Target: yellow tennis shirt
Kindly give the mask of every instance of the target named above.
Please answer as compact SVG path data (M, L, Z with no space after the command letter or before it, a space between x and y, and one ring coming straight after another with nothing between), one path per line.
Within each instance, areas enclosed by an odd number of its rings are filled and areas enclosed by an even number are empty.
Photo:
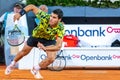
M53 28L50 27L49 23L50 15L40 10L36 15L37 18L40 19L40 23L39 24L33 31L32 36L36 38L43 38L49 40L55 40L56 38L56 34L57 36L58 37L63 38L64 34L65 30L64 32L64 27L62 23L60 21L57 26Z

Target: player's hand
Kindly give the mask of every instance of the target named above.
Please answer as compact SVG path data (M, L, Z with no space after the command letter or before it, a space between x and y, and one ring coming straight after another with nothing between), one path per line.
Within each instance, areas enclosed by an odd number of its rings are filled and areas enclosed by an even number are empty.
M38 42L37 47L40 49L44 49L42 50L46 51L46 49L44 45L42 43Z
M17 20L19 20L21 16L19 13L16 13L14 16L14 22Z

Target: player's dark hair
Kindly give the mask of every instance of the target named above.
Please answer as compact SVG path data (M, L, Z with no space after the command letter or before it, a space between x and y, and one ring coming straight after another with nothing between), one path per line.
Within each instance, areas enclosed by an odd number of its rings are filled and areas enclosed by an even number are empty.
M60 9L56 9L52 11L54 12L53 13L58 15L59 20L61 18L62 20L63 15L63 11Z

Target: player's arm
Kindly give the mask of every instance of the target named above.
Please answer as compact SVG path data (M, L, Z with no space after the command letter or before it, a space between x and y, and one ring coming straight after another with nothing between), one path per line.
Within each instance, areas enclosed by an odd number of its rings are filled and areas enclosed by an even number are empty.
M57 51L61 49L63 40L59 37L58 37L56 41L56 45L48 46L45 47L45 50L48 51Z
M23 9L27 12L32 11L33 11L34 14L37 14L40 9L34 5L31 4L27 6Z
M37 44L38 48L43 49L45 51L56 51L60 50L60 49L62 46L62 42L63 40L62 39L58 37L56 41L56 45L46 46L46 48L43 44L39 43L38 42L38 46Z
M34 5L31 4L27 6L18 13L17 12L14 16L14 21L17 20L19 20L19 18L28 12L31 11L35 14L37 14L40 9Z

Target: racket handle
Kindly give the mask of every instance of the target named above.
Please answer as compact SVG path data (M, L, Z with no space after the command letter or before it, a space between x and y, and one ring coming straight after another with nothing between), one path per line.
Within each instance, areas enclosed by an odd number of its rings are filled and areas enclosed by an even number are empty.
M15 25L17 25L18 21L19 20L15 20Z

